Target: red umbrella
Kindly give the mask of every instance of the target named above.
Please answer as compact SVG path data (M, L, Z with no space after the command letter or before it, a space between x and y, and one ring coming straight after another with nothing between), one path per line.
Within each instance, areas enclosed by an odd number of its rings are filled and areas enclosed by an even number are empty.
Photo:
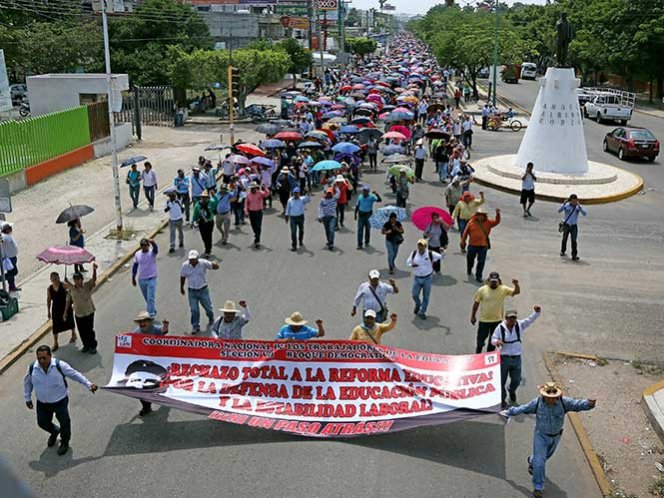
M449 212L441 208L433 206L426 206L416 209L411 216L411 222L420 230L425 230L427 226L431 223L432 218L431 217L433 213L438 214L445 225L449 226L453 225L453 220Z
M349 85L345 85L340 88L340 92L344 92L349 91L353 88Z
M411 134L410 130L406 127L402 125L395 125L391 127L389 131L391 132L395 132L400 133L405 136L406 139L410 139L411 135Z
M76 246L67 245L69 246L54 246L47 249L40 253L37 257L37 259L46 263L69 265L89 263L95 260L95 256L83 248Z
M235 146L235 148L246 154L257 156L265 156L265 152L257 146L253 144L247 143L243 143Z
M300 133L291 131L284 131L277 134L272 138L274 138L279 140L292 141L298 141L302 140L302 136Z

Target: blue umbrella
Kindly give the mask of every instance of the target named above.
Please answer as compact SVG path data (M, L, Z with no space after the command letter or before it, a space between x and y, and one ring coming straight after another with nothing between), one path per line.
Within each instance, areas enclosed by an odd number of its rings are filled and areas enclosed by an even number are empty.
M263 141L260 143L260 147L266 149L284 148L286 145L283 141L276 139L270 139Z
M330 111L325 113L322 116L323 119L330 119L336 117L340 117L344 114L338 111Z
M341 142L331 147L334 152L346 154L353 154L359 151L360 147L352 143L348 142Z
M300 102L306 103L310 102L310 99L302 95L298 95L300 96L295 97L294 101L299 103Z
M340 133L353 134L359 132L359 128L357 126L353 125L345 125L347 126L343 126L340 130Z
M312 171L325 171L339 169L341 168L341 164L339 162L332 160L326 160L317 163L313 168Z
M307 141L299 144L297 148L313 148L322 147L322 145L320 143L311 141Z
M408 217L405 208L403 208L392 206L385 206L375 211L373 215L369 219L370 226L375 229L382 229L385 224L389 219L389 215L394 211L397 215L397 221L401 222L405 221Z
M134 156L122 161L120 167L127 167L144 161L148 158L144 156Z
M413 113L406 112L400 111L394 111L389 114L388 120L393 122L396 121L412 120L415 118L414 117Z
M403 153L403 147L399 145L388 145L384 147L381 150L384 155L399 154Z
M274 161L264 157L255 157L251 159L251 162L258 164L267 166L271 168L274 167Z

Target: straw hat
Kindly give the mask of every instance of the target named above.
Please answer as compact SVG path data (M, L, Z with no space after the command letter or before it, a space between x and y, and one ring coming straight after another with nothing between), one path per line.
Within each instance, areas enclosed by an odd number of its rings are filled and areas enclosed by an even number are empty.
M251 182L249 186L250 189L259 188L259 187L258 183L254 182Z
M205 191L203 191L200 195L201 198L209 198L209 194L207 190Z
M138 323L139 322L147 320L152 321L154 318L146 311L141 311L136 317L133 321Z
M488 214L488 210L484 206L480 206L476 211L476 214L483 214L487 215Z
M224 305L224 307L219 309L219 311L221 311L225 313L238 313L239 311L236 306L235 302L230 300L227 300Z
M552 382L546 382L544 385L540 386L539 392L541 396L549 398L556 398L562 396L562 391L560 387L556 383Z
M307 321L303 319L302 314L299 312L294 312L289 317L285 319L285 323L290 325L301 326L307 324Z

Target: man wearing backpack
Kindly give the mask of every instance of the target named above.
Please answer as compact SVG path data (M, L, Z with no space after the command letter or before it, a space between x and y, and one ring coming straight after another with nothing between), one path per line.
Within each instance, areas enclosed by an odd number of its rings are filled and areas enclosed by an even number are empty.
M500 348L501 360L501 381L502 405L506 408L506 391L505 387L508 375L510 378L510 383L508 389L510 402L516 405L516 390L520 384L521 380L521 367L522 343L521 338L526 329L531 326L540 315L541 308L538 304L533 307L534 312L528 317L522 320L517 320L517 311L513 310L508 310L505 314L505 319L497 326L492 335L491 342L495 347Z
M51 348L45 344L37 348L36 352L37 360L29 366L24 381L24 398L28 409L33 409L32 394L33 388L38 402L36 408L38 426L50 434L47 443L48 448L54 446L59 434L61 438L61 443L57 451L57 455L63 455L68 451L71 434L71 423L68 411L68 389L67 378L74 380L85 386L93 393L97 391L98 387L64 361L52 357ZM52 421L54 414L60 424L60 427L55 426Z

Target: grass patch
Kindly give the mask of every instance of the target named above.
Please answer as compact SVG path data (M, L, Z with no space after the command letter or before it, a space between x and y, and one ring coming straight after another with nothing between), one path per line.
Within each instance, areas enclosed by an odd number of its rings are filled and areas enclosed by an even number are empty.
M132 240L136 237L137 231L130 225L125 225L119 233L117 228L112 228L109 232L105 237L106 239L110 239L127 241Z
M638 361L631 361L630 363L637 371L641 375L661 376L664 375L664 365L659 364L642 362ZM661 495L664 497L664 494Z
M654 496L660 498L664 498L664 477L660 477L651 484L649 488L649 492Z

